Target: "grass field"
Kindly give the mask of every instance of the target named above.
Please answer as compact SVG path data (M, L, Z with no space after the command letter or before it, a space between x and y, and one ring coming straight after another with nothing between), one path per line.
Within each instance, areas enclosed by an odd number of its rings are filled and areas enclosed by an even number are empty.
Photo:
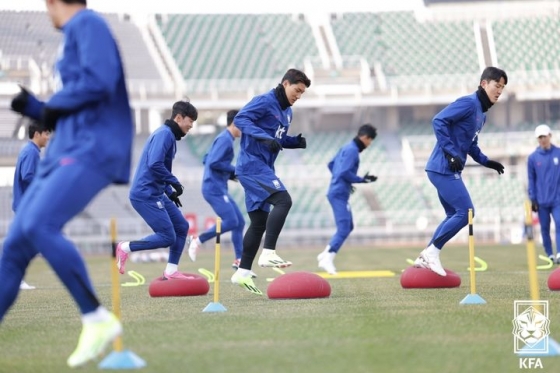
M121 311L125 328L124 345L147 362L144 372L232 372L239 373L264 372L519 372L519 357L513 353L512 321L514 300L530 299L525 246L477 246L476 254L488 262L489 270L477 273L477 293L487 301L487 305L459 305L460 301L469 293L468 250L463 246L449 246L442 253L443 266L459 273L462 279L461 287L452 289L424 290L402 289L399 279L400 271L407 267L406 258L416 258L419 248L344 247L336 262L338 270L392 270L397 276L384 278L331 279L331 298L308 300L271 300L253 295L229 283L230 248L223 248L223 258L220 301L228 310L222 313L203 313L205 306L213 300L212 291L206 296L175 298L150 298L147 284L162 272L164 263L129 263L127 269L141 273L147 280L144 286L121 287ZM40 257L31 266L25 279L39 289L21 292L17 302L0 326L0 372L25 373L67 372L65 361L75 346L81 326L76 307L48 266ZM89 270L103 303L111 306L110 258L88 257ZM551 337L560 342L560 294L549 291L546 282L552 269L539 271L540 298L549 300ZM289 271L315 271L317 247L281 250L282 256L296 263ZM181 270L196 273L198 268L213 269L213 249L205 249L194 264L185 256ZM542 357L543 372L560 372L560 357ZM270 269L254 268L258 275L257 284L264 292L267 286L266 278L279 275ZM96 364L92 363L78 371L85 372L99 371ZM121 282L133 281L125 274Z

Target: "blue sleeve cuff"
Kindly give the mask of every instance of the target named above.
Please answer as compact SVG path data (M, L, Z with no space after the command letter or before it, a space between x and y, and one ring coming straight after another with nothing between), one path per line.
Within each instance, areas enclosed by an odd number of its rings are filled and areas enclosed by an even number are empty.
M41 118L43 109L45 105L42 101L38 100L35 96L31 95L29 95L27 104L23 113L26 116L36 120L40 120Z

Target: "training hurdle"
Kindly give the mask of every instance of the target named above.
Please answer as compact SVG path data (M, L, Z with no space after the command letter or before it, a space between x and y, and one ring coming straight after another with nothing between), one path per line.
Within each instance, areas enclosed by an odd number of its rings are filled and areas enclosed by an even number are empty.
M224 307L219 301L220 277L220 264L221 260L220 257L221 245L220 241L221 231L221 218L217 216L216 221L216 238L215 249L214 278L213 285L214 289L213 296L213 302L210 302L203 310L203 312L224 312L228 310Z
M123 345L122 336L118 336L113 343L113 351L104 358L98 365L98 369L134 369L146 367L146 362L130 350L124 350ZM119 320L121 320L120 283L116 261L117 234L116 219L111 217L110 224L110 231L112 251L111 272L112 311Z
M470 293L459 303L464 305L469 304L486 304L486 302L481 296L476 293L475 253L474 242L473 213L473 209L471 207L468 211L468 223L469 235L468 239L469 255L469 263L470 285Z

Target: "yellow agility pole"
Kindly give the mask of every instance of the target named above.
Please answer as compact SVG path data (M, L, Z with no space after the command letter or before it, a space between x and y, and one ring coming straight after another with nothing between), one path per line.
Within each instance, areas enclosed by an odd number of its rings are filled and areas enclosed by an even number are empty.
M110 224L110 233L112 249L111 272L111 276L112 308L113 312L118 319L121 320L120 294L120 290L119 271L118 273L116 254L117 238L116 219L111 217ZM113 347L114 351L121 352L123 349L122 336L118 336L113 343Z
M486 301L476 293L476 285L475 262L474 233L473 222L473 210L471 207L468 211L468 223L469 235L468 239L469 253L469 259L470 267L469 265L470 281L470 293L459 304L486 304Z
M113 343L113 351L104 358L98 365L98 369L134 369L146 367L146 362L130 350L124 350L123 345L122 336L118 336ZM111 281L112 303L112 310L116 317L121 321L120 280L116 262L117 232L116 220L113 216L110 221L110 233L112 250L111 254L112 258L111 263Z
M220 271L221 239L221 218L217 216L216 223L216 234L215 253L215 257L214 282L213 280L214 287L213 302L209 303L203 310L203 312L223 312L228 310L219 302Z
M538 301L540 297L539 296L539 290L536 260L536 252L534 240L534 234L531 204L530 200L525 200L525 230L527 241L526 247L527 249L527 254L529 274L530 296L532 301Z

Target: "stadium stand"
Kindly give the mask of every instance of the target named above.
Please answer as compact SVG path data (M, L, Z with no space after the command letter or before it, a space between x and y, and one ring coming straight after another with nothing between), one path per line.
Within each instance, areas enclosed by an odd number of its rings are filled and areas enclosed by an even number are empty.
M304 57L319 55L308 24L288 14L248 15L198 14L196 15L169 15L158 20L161 31L187 82L190 91L196 92L210 88L208 81L223 82L218 88L222 90L239 89L239 85L254 83L255 80L277 80L285 71L287 66L303 66Z

